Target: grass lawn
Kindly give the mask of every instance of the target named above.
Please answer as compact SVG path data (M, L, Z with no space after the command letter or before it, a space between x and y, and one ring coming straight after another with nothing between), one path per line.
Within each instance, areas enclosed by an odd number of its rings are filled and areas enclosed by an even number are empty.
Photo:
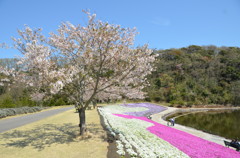
M84 138L79 137L79 127L77 126L79 122L78 113L77 114L74 109L53 116L9 131L4 133L0 134L0 157L13 158L19 157L24 158L34 157L35 158L43 158L41 157L50 158L75 158L73 157L80 158L106 158L108 150L108 143L106 140L106 134L101 125L99 117L97 110L86 110L86 117L88 132Z

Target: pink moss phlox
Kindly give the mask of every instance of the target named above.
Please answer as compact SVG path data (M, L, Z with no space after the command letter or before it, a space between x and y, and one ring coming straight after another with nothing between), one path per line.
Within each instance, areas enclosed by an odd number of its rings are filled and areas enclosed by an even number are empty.
M203 139L199 137L195 136L179 130L163 125L156 122L148 119L144 117L138 117L129 115L117 114L112 114L114 115L125 118L130 119L136 119L148 122L154 124L154 126L148 127L147 130L162 139L168 142L191 157L194 158L206 158L204 157L211 158L240 158L240 152L238 152L234 150L220 145Z

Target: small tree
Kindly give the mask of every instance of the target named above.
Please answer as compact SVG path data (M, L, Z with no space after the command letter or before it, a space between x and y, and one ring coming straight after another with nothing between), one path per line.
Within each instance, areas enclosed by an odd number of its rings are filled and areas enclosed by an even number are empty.
M31 35L31 32L26 34L39 38L31 40L25 44L23 48L25 55L22 59L22 64L26 65L27 69L31 68L28 74L39 74L31 80L39 80L44 83L40 86L45 92L48 87L52 93L57 93L63 89L75 103L75 105L79 113L80 125L80 134L83 135L85 131L86 127L85 111L93 99L114 99L123 97L134 98L143 98L144 94L142 90L145 84L145 77L151 72L152 68L151 63L155 61L155 57L146 45L142 47L134 48L133 43L136 34L137 34L135 29L123 28L119 25L110 24L96 19L95 20L96 14L91 15L86 12L88 16L88 22L87 26L76 25L76 26L68 22L61 25L58 30L57 34L52 33L47 42L52 46L55 52L55 60L53 60L50 49L39 42L44 41L39 34L35 35ZM28 58L26 61L30 61L29 57L33 57L32 61L36 60L37 66L33 63L25 62L23 58ZM47 88L45 80L51 82ZM18 48L22 44L21 40L18 41ZM65 61L60 64L59 66L59 61Z

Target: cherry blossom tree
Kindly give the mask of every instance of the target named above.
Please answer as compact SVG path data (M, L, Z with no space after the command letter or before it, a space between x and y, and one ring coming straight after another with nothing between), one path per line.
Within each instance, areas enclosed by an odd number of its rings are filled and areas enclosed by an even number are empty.
M96 19L96 15L85 12L88 16L88 22L86 26L74 25L68 22L62 23L56 33L50 33L50 37L46 39L40 34L40 30L33 31L28 27L23 31L19 31L21 39L14 39L16 46L24 55L20 60L19 64L25 69L27 76L22 77L29 81L28 85L33 85L38 93L46 93L48 88L51 93L55 94L61 91L66 92L71 100L75 102L76 109L79 113L80 125L80 134L83 135L86 129L86 122L85 111L90 104L95 99L121 99L122 97L129 98L144 98L144 94L142 90L146 83L146 77L153 69L151 64L154 62L155 58L151 50L147 48L147 45L135 48L134 45L134 38L137 33L135 28L124 28L119 25L111 24Z
M1 79L0 84L2 81L2 85L4 83L9 83L13 82L13 79L18 75L16 70L14 68L10 68L6 66L1 66L0 64L0 71Z
M4 92L11 83L14 75L15 75L14 73L14 69L9 69L5 67L1 66L0 67L0 88L5 90L3 90ZM1 95L1 91L0 93Z
M54 78L58 77L56 70L57 66L55 61L53 59L53 52L50 46L48 45L47 40L41 33L41 29L32 29L26 25L24 30L18 30L18 35L19 33L20 38L13 38L14 43L15 41L14 47L20 51L23 57L19 57L17 64L19 66L18 75L16 75L15 80L24 83L26 86L31 88L33 92L31 96L32 100L37 102L41 102L45 97L49 96L51 89L50 85L57 79Z

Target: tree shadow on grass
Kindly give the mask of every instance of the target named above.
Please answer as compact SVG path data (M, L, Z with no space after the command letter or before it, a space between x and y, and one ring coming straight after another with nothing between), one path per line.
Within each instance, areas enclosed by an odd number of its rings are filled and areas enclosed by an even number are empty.
M19 130L15 130L11 132L7 132L0 135L1 139L7 143L2 144L3 146L8 147L16 147L23 148L28 146L32 146L34 148L38 150L42 150L46 147L48 147L55 143L58 144L68 144L72 142L76 142L77 140L75 139L78 133L78 128L76 125L70 124L57 125L55 124L43 124L45 125L38 126L33 129L29 130L22 130L24 131Z
M102 127L97 125L94 123L89 123L91 124L87 124L87 135L91 137L87 137L90 138L85 140L90 140L88 139L95 137L93 138L98 138L102 141L107 141L107 136L105 131Z
M80 139L76 139L79 137L79 127L75 125L68 123L67 123L59 125L55 124L46 124L39 126L36 127L30 130L15 130L11 132L7 132L2 134L0 134L0 139L6 143L0 145L2 145L6 147L14 147L23 148L29 146L30 146L40 151L47 147L51 146L53 144L70 144L68 143L83 141L81 140L87 141L93 138L93 137L102 139L102 141L106 141L106 137L104 136L104 132L101 127L97 126L95 123L87 124L87 129L89 136L84 137Z

